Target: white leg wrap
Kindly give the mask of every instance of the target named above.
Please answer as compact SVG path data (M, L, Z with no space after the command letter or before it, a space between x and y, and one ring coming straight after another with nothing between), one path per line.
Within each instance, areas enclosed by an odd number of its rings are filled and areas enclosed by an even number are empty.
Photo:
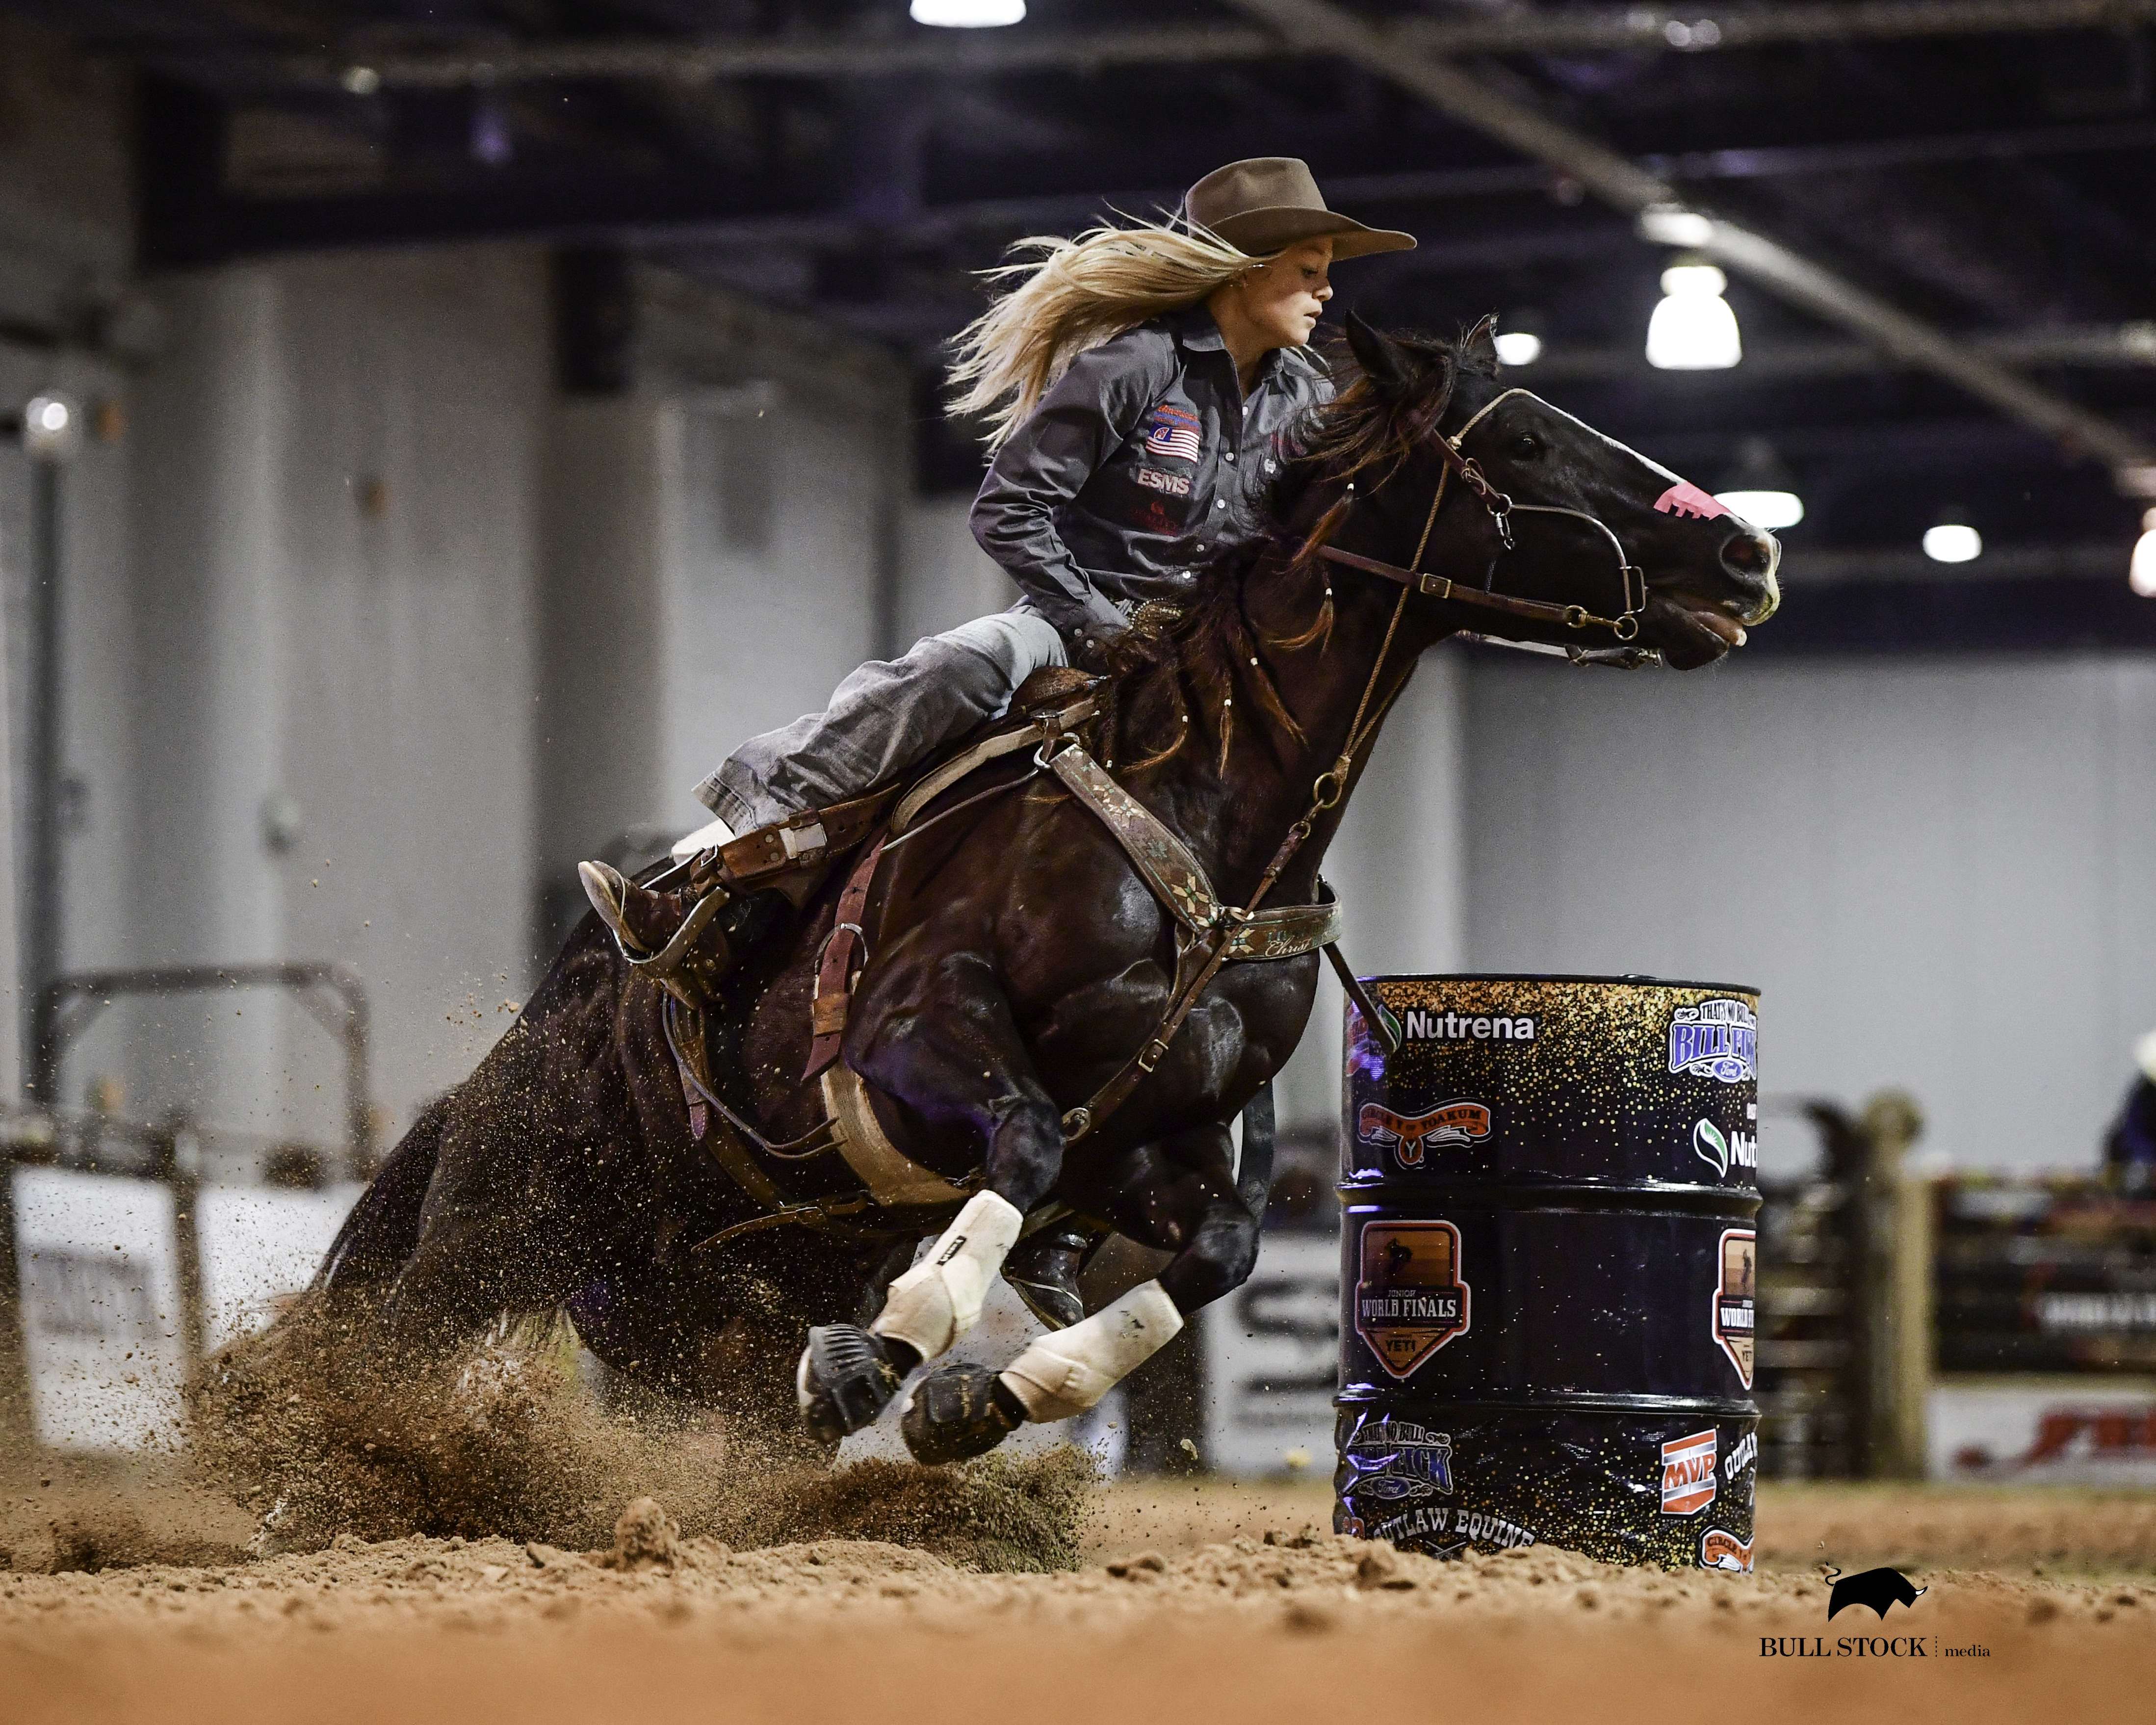
M943 1353L978 1321L986 1291L1020 1233L1023 1214L994 1193L984 1191L974 1194L927 1256L893 1281L882 1311L871 1327L872 1332L909 1343L927 1360Z
M1175 1337L1183 1327L1183 1317L1156 1280L1132 1290L1096 1313L1067 1329L1034 1339L999 1376L1025 1407L1030 1421L1045 1423L1067 1419L1093 1407L1112 1386Z

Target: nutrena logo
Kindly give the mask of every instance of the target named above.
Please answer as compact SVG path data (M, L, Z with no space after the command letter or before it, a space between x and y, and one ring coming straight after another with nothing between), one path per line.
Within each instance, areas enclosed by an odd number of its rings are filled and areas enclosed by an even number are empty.
M1716 1500L1718 1430L1713 1428L1662 1444L1661 1512L1666 1515L1689 1515L1710 1506Z
M1728 516L1732 512L1715 498L1687 481L1680 480L1667 490L1653 506L1656 511L1686 518L1709 521Z

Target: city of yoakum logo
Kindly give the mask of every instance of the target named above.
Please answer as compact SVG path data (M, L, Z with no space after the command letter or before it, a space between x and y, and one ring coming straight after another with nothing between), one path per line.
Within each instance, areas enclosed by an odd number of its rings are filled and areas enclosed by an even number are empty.
M1756 1078L1757 1015L1749 1006L1734 999L1715 998L1675 1009L1669 1030L1668 1069L1671 1072L1734 1084Z
M1426 1148L1465 1147L1487 1140L1491 1130L1491 1110L1477 1101L1458 1101L1444 1103L1426 1113L1404 1117L1374 1102L1363 1105L1358 1117L1358 1137L1363 1142L1389 1152L1396 1165L1404 1170L1424 1166Z

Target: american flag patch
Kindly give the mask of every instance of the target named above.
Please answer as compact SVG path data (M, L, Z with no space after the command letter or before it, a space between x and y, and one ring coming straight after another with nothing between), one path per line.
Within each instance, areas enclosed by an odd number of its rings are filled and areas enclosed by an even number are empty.
M1163 404L1154 410L1144 440L1144 447L1153 455L1197 463L1202 449L1198 415L1189 410Z

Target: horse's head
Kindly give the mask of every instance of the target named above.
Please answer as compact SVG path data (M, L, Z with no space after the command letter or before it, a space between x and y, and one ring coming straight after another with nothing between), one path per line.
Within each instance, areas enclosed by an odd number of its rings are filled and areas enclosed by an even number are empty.
M1450 457L1468 460L1488 485L1486 505L1463 482L1448 508L1480 516L1509 502L1512 549L1505 550L1496 516L1486 521L1496 561L1491 589L1503 595L1580 608L1608 619L1636 608L1639 644L1660 649L1670 665L1687 670L1718 659L1777 608L1779 542L1676 475L1500 377L1488 319L1455 345L1388 336L1349 315L1348 341L1373 391L1391 406L1394 423L1415 428L1409 456L1384 483L1389 513L1397 516L1414 494L1431 497ZM1606 630L1589 638L1563 625L1507 618L1474 624L1509 637L1572 644L1611 645ZM1637 574L1626 592L1626 565L1644 574L1644 608Z

